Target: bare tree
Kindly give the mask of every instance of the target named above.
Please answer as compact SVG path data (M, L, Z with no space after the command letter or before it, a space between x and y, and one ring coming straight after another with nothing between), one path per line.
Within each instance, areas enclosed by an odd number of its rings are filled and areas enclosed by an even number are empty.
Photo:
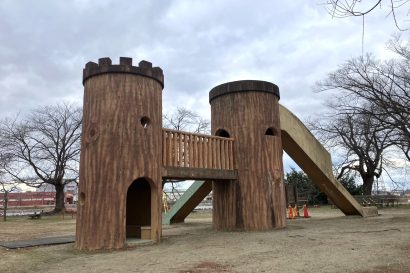
M2 211L3 217L3 221L7 221L7 214L9 197L9 193L16 191L18 188L18 183L16 183L16 181L9 180L7 176L6 167L9 164L10 160L9 156L5 156L4 154L0 152L0 193L2 196L2 202L3 206L1 208L0 206L0 211ZM0 148L2 148L1 146L0 144Z
M384 154L388 148L392 146L391 137L394 132L391 128L385 128L380 125L379 121L370 114L359 112L350 111L344 112L345 103L339 108L340 98L336 102L330 105L330 113L319 119L309 123L310 128L319 136L319 139L334 150L339 152L343 159L339 172L338 179L353 171L359 174L363 182L363 193L370 196L372 189L375 178L380 178L386 162ZM367 111L371 112L371 108Z
M202 117L197 113L191 110L189 110L183 107L178 107L174 113L163 115L163 123L165 128L181 131L184 131L196 133L209 133L210 126L210 122Z
M50 106L43 107L33 111L26 117L22 119L17 118L13 120L7 119L2 121L0 137L6 152L12 159L12 165L6 170L14 179L33 187L40 187L45 184L54 186L56 193L56 202L53 212L61 212L64 208L64 188L66 184L77 180L78 176L78 165L80 149L80 137L82 116L82 112L80 108L66 104Z
M209 133L210 129L210 124L209 120L202 118L199 114L194 111L187 109L183 107L178 107L174 113L163 115L163 126L166 128L181 131L185 131L195 133ZM177 199L181 196L178 186L178 180L169 180L164 182L170 183L171 187L171 196L167 196L168 199Z
M358 16L363 17L369 14L373 12L378 8L381 9L386 10L386 15L392 17L397 28L402 31L408 29L403 29L400 25L398 20L398 9L407 9L406 16L408 15L409 5L410 0L384 0L386 1L378 0L371 1L351 0L327 0L326 4L328 12L334 17L338 18L342 18L354 16Z
M410 54L408 45L401 45L398 39L394 39L389 43L391 48L401 57L398 59L393 59L385 62L377 61L373 56L369 55L352 59L343 64L339 69L329 74L325 80L317 83L317 91L333 90L338 91L339 95L346 98L345 100L340 100L339 108L348 113L359 113L370 115L379 122L381 128L390 128L393 132L390 137L397 147L402 150L408 161L410 161Z
M3 217L3 221L6 221L7 219L7 215L9 198L9 194L17 190L18 188L17 183L14 181L8 181L2 180L0 177L0 192L2 195L2 201L3 207L0 207L0 211L2 211Z

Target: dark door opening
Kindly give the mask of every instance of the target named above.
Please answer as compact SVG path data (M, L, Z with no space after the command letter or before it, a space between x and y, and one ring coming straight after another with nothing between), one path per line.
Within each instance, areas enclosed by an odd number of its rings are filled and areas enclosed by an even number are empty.
M139 178L132 183L129 187L127 192L126 213L126 238L137 238L148 239L145 237L149 236L150 231L151 227L151 188L149 182L144 178ZM144 236L144 232L149 233Z

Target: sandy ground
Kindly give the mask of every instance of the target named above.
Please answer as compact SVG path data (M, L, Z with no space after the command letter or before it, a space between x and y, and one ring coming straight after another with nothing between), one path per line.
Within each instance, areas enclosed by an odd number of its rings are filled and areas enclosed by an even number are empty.
M372 218L346 217L337 209L320 208L311 210L312 218L306 219L289 220L287 229L281 230L274 230L266 232L217 232L212 230L211 214L202 212L192 213L185 223L163 228L163 241L159 244L129 248L125 250L109 252L81 252L73 249L73 244L14 250L0 249L0 272L141 272L189 272L193 273L212 272L353 272L357 273L384 272L410 272L410 208L386 209L380 211L381 216ZM0 221L0 241L74 234L75 221L67 217L64 221L57 216L40 220L12 219L5 223Z

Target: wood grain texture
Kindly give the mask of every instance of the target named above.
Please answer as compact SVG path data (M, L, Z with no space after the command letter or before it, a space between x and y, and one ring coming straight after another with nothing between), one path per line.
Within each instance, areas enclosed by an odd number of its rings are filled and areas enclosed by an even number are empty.
M215 180L212 182L213 208L213 227L217 230L233 230L242 229L243 227L242 221L238 221L241 217L241 215L237 215L238 211L238 207L236 201L240 197L236 194L240 192L236 190L239 185L239 181L237 180L223 181L219 180Z
M80 183L79 188L80 196L85 197L79 202L76 232L76 248L89 250L102 249L114 249L123 248L126 240L126 221L140 225L149 225L148 218L151 226L151 239L159 241L161 233L161 207L162 185L161 173L162 119L162 86L158 80L142 75L115 72L96 75L88 78L84 83L83 129L80 165ZM127 192L131 184L138 178L144 178L150 185L151 196L134 204L131 197L128 205L129 209L127 214ZM149 117L149 124L145 129L141 123L141 117ZM139 219L138 214L143 215L148 213L150 217L142 216L143 220ZM148 194L145 188L143 194ZM146 71L150 67L140 70Z
M222 129L228 132L230 137L234 139L233 146L234 169L237 169L239 180L228 183L213 182L213 218L215 230L223 229L266 230L275 227L280 228L286 225L285 219L286 213L283 181L282 146L280 134L273 135L265 135L267 128L273 128L275 132L280 132L280 126L278 96L278 92L271 83L255 81L242 81L222 85L213 89L210 94L212 134L215 134L217 130ZM220 164L219 157L216 164ZM224 155L223 159L230 156Z

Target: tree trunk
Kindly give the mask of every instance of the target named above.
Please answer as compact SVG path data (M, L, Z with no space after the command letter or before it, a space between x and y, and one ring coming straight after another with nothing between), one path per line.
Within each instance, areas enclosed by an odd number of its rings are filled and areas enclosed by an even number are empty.
M56 199L54 211L56 213L62 212L65 208L64 199L64 185L57 183L55 186L56 195Z
M363 194L366 195L371 195L373 185L374 181L374 176L372 176L362 175L363 185Z
M3 212L3 220L5 221L7 220L7 216L8 200L8 195L7 190L4 194Z

